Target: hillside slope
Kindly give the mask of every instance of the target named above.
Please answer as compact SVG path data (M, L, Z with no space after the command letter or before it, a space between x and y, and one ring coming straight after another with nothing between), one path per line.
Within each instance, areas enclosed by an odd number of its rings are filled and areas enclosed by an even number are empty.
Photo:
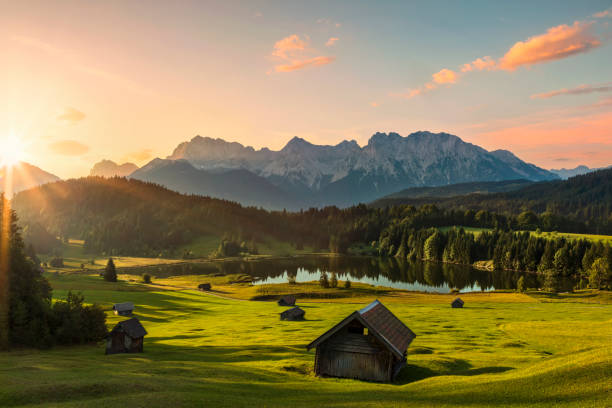
M568 178L570 179L535 183L514 191L489 194L470 194L447 197L441 196L392 198L377 201L372 205L376 207L405 204L412 205L435 204L445 208L480 210L486 210L500 213L517 214L526 211L532 211L539 214L546 213L566 216L577 220L586 222L590 230L596 232L607 232L612 228L612 169L607 169Z

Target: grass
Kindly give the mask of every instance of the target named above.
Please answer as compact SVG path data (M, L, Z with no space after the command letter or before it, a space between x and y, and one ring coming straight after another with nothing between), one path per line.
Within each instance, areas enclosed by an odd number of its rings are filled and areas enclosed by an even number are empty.
M549 239L564 238L570 240L575 240L584 239L589 240L595 242L603 242L601 243L612 245L612 236L606 235L584 234L571 233L557 232L540 232L542 233L531 232L531 234L537 237L541 237Z
M425 407L489 406L520 407L568 406L573 407L604 407L612 405L610 374L612 370L612 306L609 293L585 292L563 299L543 294L489 293L461 294L466 303L465 309L450 309L451 295L362 293L352 301L297 302L305 310L307 320L303 322L280 322L278 314L282 309L273 302L240 301L212 296L197 291L128 282L109 283L88 274L68 273L49 276L56 296L63 297L69 289L81 290L88 301L100 303L108 310L113 302L132 301L136 303L136 314L148 331L144 354L104 356L103 345L56 348L48 351L18 350L0 354L0 406L122 407L127 406L166 407L235 406L300 407L330 406L343 407L404 406ZM394 384L378 384L345 379L319 378L312 374L314 353L305 351L305 345L350 313L377 296L418 335L409 349L408 364ZM121 320L109 313L109 326ZM289 290L287 286L278 286L279 291Z
M466 233L472 233L476 237L482 233L484 231L492 231L492 229L488 228L473 227L457 226L447 226L445 227L441 227L437 229L442 232L447 232L452 229L456 229L458 230L462 228Z

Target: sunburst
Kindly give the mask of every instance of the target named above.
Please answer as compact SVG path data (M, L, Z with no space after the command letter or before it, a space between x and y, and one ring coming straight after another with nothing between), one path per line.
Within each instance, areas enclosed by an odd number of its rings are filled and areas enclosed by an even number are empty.
M0 167L8 166L13 166L17 164L24 159L25 153L25 145L21 139L12 134L11 134L0 140Z

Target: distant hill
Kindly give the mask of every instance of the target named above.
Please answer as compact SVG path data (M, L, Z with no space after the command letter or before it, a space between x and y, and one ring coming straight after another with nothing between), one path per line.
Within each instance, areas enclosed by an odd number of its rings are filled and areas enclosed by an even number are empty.
M612 169L606 169L572 177L568 179L534 183L513 191L487 194L471 194L447 197L439 196L404 198L394 202L418 206L425 204L435 204L444 208L480 210L516 215L528 210L538 214L548 213L552 219L556 215L561 215L581 222L585 222L590 231L599 232L612 230ZM384 205L382 200L375 202L377 206Z
M279 152L265 148L258 150L238 143L198 136L187 142L181 143L167 159L174 160L186 160L197 169L215 173L231 170L245 170L266 180L288 195L301 209L313 206L336 205L342 207L367 202L409 187L437 186L469 182L525 179L535 181L557 179L556 175L519 159L510 152L501 150L489 152L478 146L465 142L458 137L447 133L434 133L422 131L403 137L396 133L375 133L365 146L361 147L354 141L344 141L334 146L316 145L297 137L292 138ZM250 194L245 192L231 198L246 203ZM178 190L178 186L171 183L163 183L169 188Z
M239 202L247 206L256 206L278 210L299 208L299 203L288 194L265 179L245 169L237 169L210 171L196 169L192 164L185 160L171 160L156 159L131 174L130 178L151 182L165 186L181 193L207 196Z
M46 184L17 194L13 200L13 207L17 213L20 225L27 231L44 230L52 236L85 240L87 248L109 254L133 254L156 256L162 251L170 250L205 235L212 235L221 238L226 234L244 239L274 237L290 242L299 235L273 214L253 207L247 208L233 202L205 197L184 195L169 190L158 185L133 179L117 178L88 177Z
M517 190L533 183L532 181L520 179L518 180L512 180L492 182L481 182L463 183L434 187L418 187L406 189L386 196L373 202L370 206L379 207L403 204L408 200L432 198L442 198L451 197L469 194L487 194Z
M92 177L49 183L18 193L11 201L23 228L43 246L54 247L54 237L83 239L87 249L99 253L156 256L169 253L204 236L232 236L240 242L273 238L285 242L321 248L334 248L340 252L353 242L369 243L380 238L390 224L402 225L406 218L414 228L456 225L496 228L517 228L521 225L529 225L549 231L612 233L612 170L603 170L562 181L532 183L518 190L503 193L473 194L450 197L423 197L412 200L414 204L436 203L440 208L427 206L416 209L411 207L372 208L364 205L355 206L343 210L333 207L295 212L276 211L272 212L253 207L244 207L234 202L195 195L183 195L156 184L133 179ZM523 215L526 210L536 213Z
M11 176L12 185L11 187L14 194L24 190L44 184L60 180L60 178L35 166L25 162L19 162L10 169L12 173ZM0 192L4 192L9 169L5 167L0 168Z
M135 171L138 170L138 166L132 163L127 162L120 165L110 160L102 160L94 165L90 171L90 176L113 177L117 176L120 177L124 177L128 176Z
M567 179L574 176L589 173L595 171L604 169L611 168L612 166L610 166L599 168L590 168L584 165L580 165L572 169L567 169L563 168L559 169L552 169L549 171L556 174L562 179Z

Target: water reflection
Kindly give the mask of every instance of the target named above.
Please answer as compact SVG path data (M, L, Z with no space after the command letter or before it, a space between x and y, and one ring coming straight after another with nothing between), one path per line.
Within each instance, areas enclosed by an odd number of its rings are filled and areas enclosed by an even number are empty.
M488 291L496 289L515 289L518 278L524 275L526 286L532 288L541 286L536 275L511 271L481 271L469 266L424 262L411 262L394 258L309 256L287 259L197 263L189 264L160 266L152 273L158 277L185 274L246 274L255 278L254 284L286 283L289 276L294 277L297 282L302 282L318 280L322 272L335 272L338 279L408 290L447 293L454 288L464 291Z

